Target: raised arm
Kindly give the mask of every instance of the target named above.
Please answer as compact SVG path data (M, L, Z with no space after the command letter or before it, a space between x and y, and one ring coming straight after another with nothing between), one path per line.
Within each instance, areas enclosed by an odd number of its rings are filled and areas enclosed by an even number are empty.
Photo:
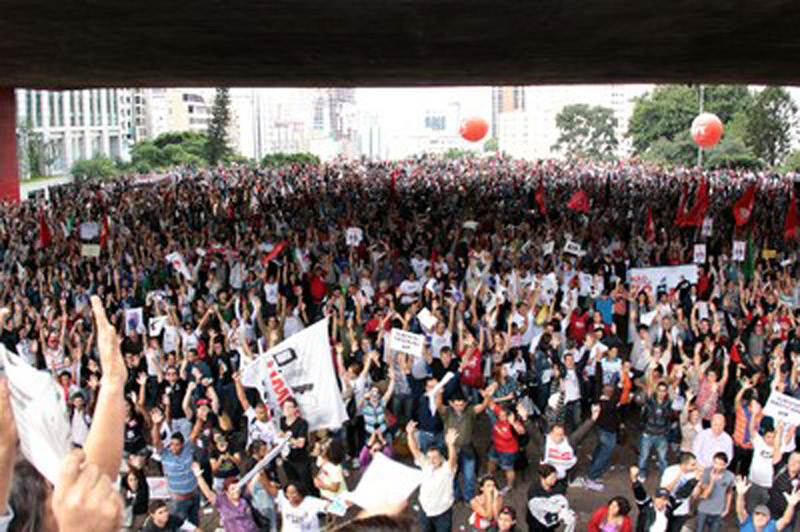
M92 423L84 446L87 462L96 465L112 482L116 480L122 458L124 426L126 417L125 412L124 389L127 378L127 370L120 349L120 342L115 330L108 320L100 299L96 296L91 296L91 303L94 316L97 323L97 344L103 373Z
M216 495L213 490L209 487L205 480L203 476L203 471L198 463L194 462L192 465L192 471L197 481L198 486L201 492L211 505L212 506L216 506L217 499Z
M448 465L451 471L455 474L458 462L456 442L458 438L458 432L453 428L449 428L445 436L445 441L448 452Z
M245 412L249 410L251 406L248 400L245 392L244 387L241 382L241 377L239 373L235 372L232 377L234 382L235 388L236 396L239 401L242 408Z
M407 437L407 443L410 451L415 462L420 462L423 460L423 456L420 450L418 443L416 439L417 433L417 423L413 421L409 421L406 427Z
M743 522L744 524L748 517L748 513L745 506L745 495L751 486L749 482L744 476L738 476L735 483L736 489L736 511L740 526Z

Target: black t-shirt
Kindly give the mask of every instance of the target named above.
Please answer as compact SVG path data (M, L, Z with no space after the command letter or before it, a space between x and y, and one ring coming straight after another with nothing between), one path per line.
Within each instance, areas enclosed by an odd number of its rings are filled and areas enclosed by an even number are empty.
M235 462L230 458L233 454L229 448L225 453L229 457L222 460L218 466L217 471L213 474L217 478L222 478L235 477L239 475L239 469ZM223 453L222 454L215 446L209 453L210 459L219 460Z
M449 372L458 373L459 369L459 364L455 357L453 357L450 362L449 366L445 366L440 359L436 358L432 360L430 367L433 377L440 381Z
M143 419L140 414L134 412L126 423L125 427L124 448L125 452L132 454L139 452L147 446L144 438L145 424Z
M172 532L178 532L184 523L184 520L174 515L170 515L165 527L158 527L153 523L152 518L148 518L141 532L159 532L163 531Z
M308 424L303 418L297 418L291 426L287 425L285 417L280 419L280 427L282 431L290 433L292 438L304 438L306 439L304 447L300 448L296 448L292 447L287 459L293 462L302 462L310 460L308 449L308 433L309 429Z
M172 419L182 419L186 417L182 407L183 400L187 389L187 382L181 379L177 379L174 385L165 380L161 383L160 394L161 397L165 393L169 395L170 403L170 413Z

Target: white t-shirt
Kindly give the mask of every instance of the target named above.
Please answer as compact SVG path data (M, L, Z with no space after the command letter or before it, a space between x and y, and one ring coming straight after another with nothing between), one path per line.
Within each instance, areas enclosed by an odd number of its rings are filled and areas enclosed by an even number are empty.
M244 413L247 418L248 434L248 447L253 441L260 440L272 447L279 441L279 435L274 423L270 420L266 421L262 421L258 419L254 408L251 407Z
M569 442L565 437L561 443L554 442L548 433L545 446L543 464L551 464L556 470L558 479L565 478L567 471L573 467L577 462L577 458L574 451Z
M430 464L427 458L423 456L422 458L414 463L422 469L422 479L419 496L419 503L425 513L428 517L434 517L442 514L451 508L454 502L453 491L455 472L450 469L449 465L446 461L439 467L434 469Z
M655 519L649 528L648 532L667 532L667 528L668 522L666 512L655 511Z
M753 448L753 457L749 474L749 479L752 483L765 488L771 488L774 476L773 451L773 447L767 444L761 435L756 433L752 436ZM784 440L781 450L782 453L793 451L795 446L793 438L787 446Z
M452 336L449 330L446 330L443 335L438 335L435 331L431 336L431 353L434 358L440 358L440 352L443 347L447 346L452 348Z
M282 489L276 499L278 509L282 516L282 532L317 532L321 530L319 523L319 514L324 513L328 503L321 499L311 496L306 496L298 507L294 507L286 498Z
M409 304L416 300L422 289L420 282L418 281L405 280L400 284L399 289L400 293L402 294L401 301L404 304Z
M660 486L663 487L675 481L675 479L682 475L682 477L675 486L671 493L673 497L684 484L694 478L694 473L682 474L679 463L666 468L662 476ZM679 516L688 515L690 508L690 498L687 498L682 501L680 505L675 508L673 515Z

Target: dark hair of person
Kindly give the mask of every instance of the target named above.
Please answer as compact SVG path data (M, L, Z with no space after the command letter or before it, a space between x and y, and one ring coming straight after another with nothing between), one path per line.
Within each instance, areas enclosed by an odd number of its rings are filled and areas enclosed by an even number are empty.
M160 508L164 507L168 507L167 501L162 499L154 499L156 500L151 500L148 506L148 514L152 514L159 510Z
M363 518L357 518L332 529L332 532L394 532L407 531L418 532L420 528L416 520L404 513L398 516L383 515L375 515Z
M14 518L9 525L8 532L41 532L46 530L46 515L51 488L48 482L34 467L28 460L20 460L15 464L13 479L9 496L9 506L13 509Z
M619 509L619 514L622 516L627 516L631 510L631 506L629 501L625 497L621 496L616 496L609 501L608 506L615 502L616 502Z
M328 444L325 454L326 458L332 463L336 465L341 465L345 458L345 453L344 449L342 445L339 441L335 440L331 440Z

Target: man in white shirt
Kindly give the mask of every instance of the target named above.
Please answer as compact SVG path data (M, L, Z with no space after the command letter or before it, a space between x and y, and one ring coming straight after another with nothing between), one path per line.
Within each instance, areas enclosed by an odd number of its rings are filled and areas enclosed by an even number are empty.
M666 468L661 478L660 487L667 489L672 497L676 497L679 490L687 483L696 478L697 461L695 457L692 453L681 453L679 464L672 465ZM689 516L691 508L690 502L690 498L680 500L673 510L671 526L673 530L680 531Z
M753 457L749 473L749 479L751 483L751 487L748 491L746 502L747 511L751 513L756 506L769 503L770 497L769 492L773 484L775 466L781 462L784 453L793 451L795 447L795 426L785 432L783 421L778 422L777 427L768 427L763 437L759 433L756 421L757 416L751 416L750 430L753 446Z
M440 448L434 445L428 448L424 456L420 450L416 436L416 423L412 421L406 427L408 438L409 449L414 459L415 464L421 468L423 473L418 501L421 507L419 519L423 532L450 532L452 528L452 509L454 502L453 490L457 464L457 450L455 445L458 437L458 432L452 428L447 431L445 438L448 456L446 462Z
M411 272L408 279L404 280L398 287L398 295L402 304L409 305L417 300L422 290L422 284L418 281L415 273Z
M733 441L730 435L725 432L725 417L721 414L715 414L712 418L711 427L700 432L696 437L693 444L692 451L700 465L705 469L713 466L714 455L719 452L724 452L728 457L728 464L733 456Z

